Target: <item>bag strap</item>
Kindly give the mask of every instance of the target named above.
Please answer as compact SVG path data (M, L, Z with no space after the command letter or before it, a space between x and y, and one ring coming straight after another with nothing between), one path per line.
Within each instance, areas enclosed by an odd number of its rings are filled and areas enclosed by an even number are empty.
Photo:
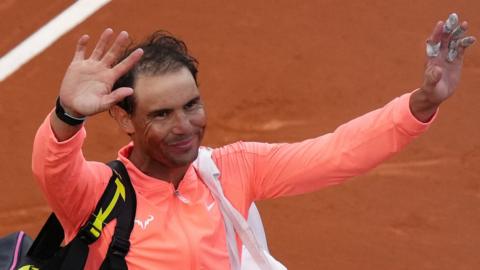
M232 205L224 195L219 178L220 173L211 157L211 149L207 149L201 148L195 164L201 175L202 179L207 186L214 197L221 204L219 205L225 221L227 229L227 238L229 243L234 237L228 227L233 225L236 232L252 256L257 265L264 270L269 270L273 268L265 254L264 250L250 227L245 219ZM229 254L234 253L231 259L232 269L239 269L238 254L238 249L232 249L228 243Z
M127 269L126 265L125 258L130 246L129 239L131 231L133 227L136 210L136 198L134 190L127 172L123 164L120 161L116 160L107 164L112 170L112 175L106 188L96 206L95 210L87 221L81 228L72 241L61 249L61 244L64 239L64 231L57 217L52 213L38 235L27 254L31 258L39 263L42 269L64 269L79 270L83 269L87 259L89 250L88 246L97 240L100 236L104 226L117 217L117 223L107 255L102 265L102 269Z
M133 229L136 212L136 199L135 192L127 171L123 163L117 160L114 160L108 164L117 176L125 184L125 193L127 200L126 200L121 212L117 215L117 222L113 236L105 259L100 269L103 270L126 270L128 269L125 258L129 251L130 245L130 236Z
M35 239L27 253L27 256L31 258L40 263L46 262L48 260L53 257L55 253L59 250L61 245L64 238L64 231L58 219L54 213L51 213L46 222Z

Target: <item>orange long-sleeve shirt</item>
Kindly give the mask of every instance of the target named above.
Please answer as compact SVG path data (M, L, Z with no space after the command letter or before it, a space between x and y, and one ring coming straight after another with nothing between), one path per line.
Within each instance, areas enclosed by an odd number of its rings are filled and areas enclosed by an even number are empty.
M213 158L221 173L220 178L225 195L245 217L252 201L311 192L341 182L347 178L364 173L404 147L408 143L427 129L429 123L422 123L413 117L409 108L409 94L405 94L381 108L353 120L341 126L332 133L297 143L269 144L264 143L238 142L213 150ZM171 183L146 176L127 159L134 145L130 144L119 150L118 158L125 164L136 192L137 200L137 209L135 225L131 237L131 248L126 258L129 269L230 269L223 219L213 197L191 165L176 191ZM49 116L37 131L33 152L33 172L49 203L64 227L67 239L72 239L94 209L111 175L111 170L103 163L86 161L81 150L87 132L83 129L67 141L58 142L51 129ZM98 269L105 255L113 233L115 220L106 226L99 240L91 246L86 269Z

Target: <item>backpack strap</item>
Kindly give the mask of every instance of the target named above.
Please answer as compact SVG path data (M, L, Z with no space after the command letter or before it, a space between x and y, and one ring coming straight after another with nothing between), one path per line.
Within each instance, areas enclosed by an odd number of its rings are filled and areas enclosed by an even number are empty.
M100 236L104 226L117 217L117 223L107 255L101 269L127 269L126 265L125 258L130 246L129 239L131 231L133 227L136 208L136 198L134 190L127 172L123 164L120 161L116 160L106 164L111 168L113 173L105 190L97 204L95 210L85 224L81 227L79 231L72 241L62 248L61 244L64 239L64 231L57 217L52 213L38 235L28 253L28 256L38 262L42 269L64 269L79 270L84 269L89 250L88 246L97 240ZM102 268L108 264L110 268Z
M114 160L108 164L119 178L122 178L125 185L125 194L128 199L126 200L121 212L117 215L117 222L113 236L105 259L100 269L103 270L127 270L128 268L125 259L130 247L130 236L133 229L136 212L136 199L135 192L125 167L120 161Z

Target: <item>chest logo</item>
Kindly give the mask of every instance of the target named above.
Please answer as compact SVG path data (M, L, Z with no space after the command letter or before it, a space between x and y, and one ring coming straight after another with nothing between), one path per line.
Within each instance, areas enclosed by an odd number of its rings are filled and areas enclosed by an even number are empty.
M149 215L147 219L143 221L139 219L135 219L135 221L134 222L139 225L142 230L145 230L148 225L150 224L150 222L154 220L154 216L153 215Z
M215 204L215 202L214 200L211 204L207 205L206 206L207 210L210 212Z

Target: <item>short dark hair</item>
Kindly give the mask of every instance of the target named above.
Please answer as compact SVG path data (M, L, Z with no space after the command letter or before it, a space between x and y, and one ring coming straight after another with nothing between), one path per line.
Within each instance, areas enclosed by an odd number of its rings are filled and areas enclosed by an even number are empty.
M185 67L190 71L197 84L198 61L192 56L188 52L186 44L181 40L177 38L165 31L157 31L140 44L128 47L119 62L126 58L130 53L139 48L143 49L144 53L140 60L135 65L135 66L117 80L113 86L113 90L123 87L133 87L139 74L152 75L157 75L178 70ZM130 95L122 100L117 105L124 109L129 114L135 113L135 102L134 95Z

